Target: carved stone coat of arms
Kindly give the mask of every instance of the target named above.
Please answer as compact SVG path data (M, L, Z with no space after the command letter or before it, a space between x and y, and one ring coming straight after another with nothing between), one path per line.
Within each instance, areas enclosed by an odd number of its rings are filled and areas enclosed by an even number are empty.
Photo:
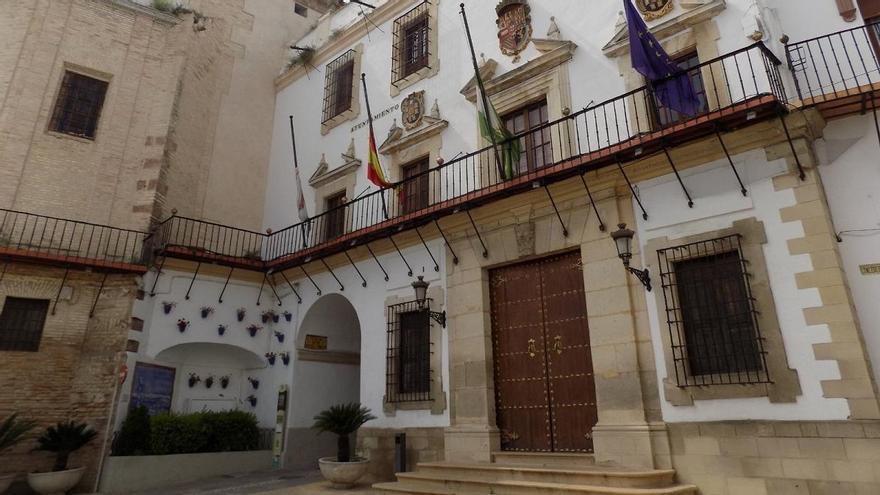
M419 91L411 94L406 97L401 104L401 120L406 130L412 130L421 125L424 114L424 91Z
M530 8L526 0L502 0L496 7L498 35L501 50L504 54L518 58L519 53L525 49L531 38L532 32Z
M647 21L655 20L664 16L671 12L674 6L673 0L636 0L637 6L644 16Z

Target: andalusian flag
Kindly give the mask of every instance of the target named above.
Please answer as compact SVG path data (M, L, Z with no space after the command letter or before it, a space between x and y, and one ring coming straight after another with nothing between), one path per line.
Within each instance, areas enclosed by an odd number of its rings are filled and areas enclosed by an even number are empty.
M504 126L488 96L483 93L482 84L477 84L477 94L478 116L481 134L488 142L499 144L499 174L503 179L508 180L514 177L519 163L522 151L519 139L513 139L514 135ZM485 101L488 105L488 113L484 107Z
M381 188L385 188L392 187L392 185L387 179L380 163L372 126L370 126L369 135L369 153L367 174L368 178L372 183Z

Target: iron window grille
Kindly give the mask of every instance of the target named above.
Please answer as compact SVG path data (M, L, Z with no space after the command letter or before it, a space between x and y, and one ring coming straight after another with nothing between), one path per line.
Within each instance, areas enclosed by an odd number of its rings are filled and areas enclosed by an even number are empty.
M392 53L392 84L395 84L421 69L429 66L430 52L430 1L426 0L395 20Z
M49 300L7 297L0 316L0 351L19 351L34 352L38 351L49 306Z
M96 134L96 130L108 87L108 82L90 77L71 71L66 71L62 80L50 123L50 130L94 140Z
M322 123L326 123L335 117L349 110L352 105L355 60L356 52L353 50L349 50L326 65Z
M432 401L431 385L433 372L431 368L432 346L430 335L431 327L429 315L430 299L427 299L425 309L420 309L415 301L388 306L388 320L386 366L386 402L393 403Z
M768 372L764 339L761 335L750 283L749 265L742 255L742 237L738 234L669 248L658 251L660 274L677 385L681 387L734 384L753 384L772 383Z

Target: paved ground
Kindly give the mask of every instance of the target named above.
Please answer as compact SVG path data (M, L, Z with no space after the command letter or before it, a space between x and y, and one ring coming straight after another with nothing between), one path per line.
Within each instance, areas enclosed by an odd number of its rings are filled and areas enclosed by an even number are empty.
M300 471L276 470L239 475L220 476L160 489L144 491L133 491L130 495L347 495L351 494L364 495L369 495L373 492L369 484L362 484L348 490L338 490L331 487L323 479L318 471Z

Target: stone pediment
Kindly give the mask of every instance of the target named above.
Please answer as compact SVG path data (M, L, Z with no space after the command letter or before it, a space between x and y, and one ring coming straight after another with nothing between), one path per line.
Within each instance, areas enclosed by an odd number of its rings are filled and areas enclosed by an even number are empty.
M716 16L726 8L726 0L684 0L679 3L686 10L679 15L657 24L651 28L651 32L661 41L675 35ZM622 16L615 28L615 33L611 40L603 47L602 51L608 57L618 57L629 53L629 42L627 24Z
M422 118L423 125L415 130L408 133L399 128L392 130L388 137L381 145L378 151L385 156L410 147L417 143L441 133L448 127L449 121L427 115Z
M542 54L519 67L493 78L497 64L491 67L491 72L486 69L486 74L481 70L486 90L489 95L517 86L534 77L543 74L565 62L571 59L577 46L574 42L566 40L538 39L532 41ZM459 92L472 102L476 102L476 85L474 77ZM484 65L488 69L489 62L495 62L491 60Z
M319 165L308 181L311 186L317 188L356 171L362 164L361 160L354 157L354 145L353 140L347 151L341 154L344 164L331 170L323 154Z

